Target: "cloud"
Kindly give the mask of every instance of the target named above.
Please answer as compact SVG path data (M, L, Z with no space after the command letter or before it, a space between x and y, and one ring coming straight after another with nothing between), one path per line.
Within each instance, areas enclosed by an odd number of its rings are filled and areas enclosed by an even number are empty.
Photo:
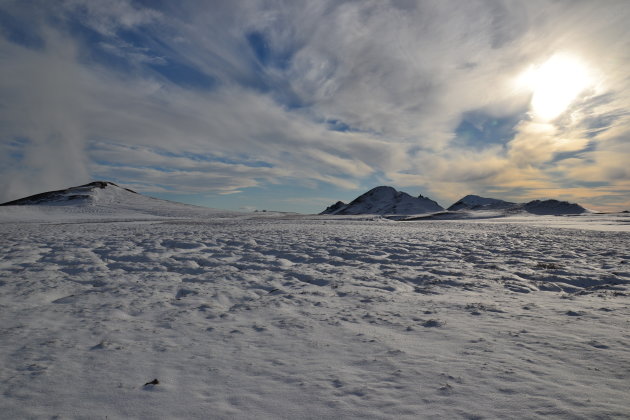
M126 30L137 27L146 25L160 20L162 16L161 13L153 9L141 7L136 7L131 3L125 0L103 0L96 2L88 0L62 0L61 9L56 12L70 21L77 20L87 27L99 33L109 36L115 36L121 30Z
M436 200L453 200L455 194L493 192L507 199L572 191L575 198L586 197L581 188L589 182L611 206L619 205L614 194L623 194L630 177L626 169L630 98L626 26L630 11L625 2L610 0L603 5L585 1L332 1L293 2L189 1L161 4L114 0L100 2L69 0L55 5L44 1L28 6L16 1L2 4L3 28L0 38L0 172L7 181L0 190L0 200L85 181L94 176L113 177L148 191L231 192L268 185L302 185L326 197L325 184L352 190L371 187L375 179L429 191ZM527 115L532 93L515 87L514 81L525 68L564 51L580 56L597 75L597 84L556 120L542 123ZM465 121L472 128L464 136Z
M67 44L53 31L45 30L46 48L42 51L27 49L0 39L0 49L2 53L2 64L0 72L0 136L3 142L14 143L19 140L17 154L2 157L3 179L0 195L5 198L27 190L30 184L35 184L39 190L58 187L67 183L88 180L87 161L83 152L85 127L82 115L82 106L86 99L83 85L86 81L84 72L72 63L77 53L72 44Z
M508 154L511 163L518 167L540 164L551 161L556 154L563 152L570 152L579 151L585 148L589 144L589 139L581 136L579 132L573 137L568 133L560 133L556 126L551 124L532 121L522 121L517 128L517 134L508 144L509 149Z

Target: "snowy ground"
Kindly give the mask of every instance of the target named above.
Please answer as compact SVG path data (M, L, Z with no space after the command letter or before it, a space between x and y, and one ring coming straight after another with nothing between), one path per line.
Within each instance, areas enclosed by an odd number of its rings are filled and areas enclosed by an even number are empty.
M392 222L384 219L205 213L183 219L182 214L125 215L14 207L0 210L0 418L170 419L185 418L241 419L404 418L541 418L601 419L630 417L630 237L627 218L572 218L471 221ZM158 385L143 385L158 378ZM557 222L563 229L548 226Z

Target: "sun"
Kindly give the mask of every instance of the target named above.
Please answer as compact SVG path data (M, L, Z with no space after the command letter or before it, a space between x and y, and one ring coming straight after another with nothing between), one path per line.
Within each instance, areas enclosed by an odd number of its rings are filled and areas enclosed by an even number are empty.
M519 82L532 91L531 109L535 118L541 121L550 121L555 119L567 109L578 97L582 93L593 85L593 78L587 65L577 57L564 53L557 53L540 65L531 67L519 77Z

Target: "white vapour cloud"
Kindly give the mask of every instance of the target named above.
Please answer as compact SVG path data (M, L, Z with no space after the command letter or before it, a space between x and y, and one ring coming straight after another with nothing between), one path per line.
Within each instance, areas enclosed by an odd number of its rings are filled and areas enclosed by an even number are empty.
M323 1L295 2L185 1L155 9L125 0L96 1L70 0L54 5L44 2L28 9L15 0L0 6L7 16L32 23L27 30L41 43L35 47L16 40L9 27L0 38L0 171L5 181L0 189L0 200L85 181L96 174L113 175L149 189L234 192L255 185L324 182L348 188L361 188L366 180L377 175L400 186L422 187L438 199L449 200L462 193L490 191L510 199L561 191L568 197L585 198L584 185L596 182L608 198L628 194L627 145L629 97L628 6L624 1L530 1ZM564 116L540 133L526 114L531 93L514 90L513 80L531 63L539 63L560 50L582 56L598 73L597 95L573 105ZM522 115L512 137L500 138L481 148L459 143L456 130L464 115L474 110L498 118ZM210 86L187 83L181 69L195 69L190 78L203 77ZM256 48L251 47L252 36L258 37Z

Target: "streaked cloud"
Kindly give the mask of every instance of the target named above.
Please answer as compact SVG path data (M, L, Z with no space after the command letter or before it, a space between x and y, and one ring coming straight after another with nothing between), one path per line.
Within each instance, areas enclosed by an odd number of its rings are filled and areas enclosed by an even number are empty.
M328 197L327 190L347 189L348 198L380 181L449 203L465 193L486 193L506 199L561 197L599 208L619 208L627 204L630 176L626 167L630 129L629 30L630 7L625 1L328 1L292 2L190 1L162 4L120 0L94 1L71 0L58 3L7 1L0 8L0 172L6 181L0 189L0 201L105 176L141 190L198 194L233 193L262 188L302 185L304 197ZM540 68L559 53L578 58L588 66L590 84L547 121L537 120L531 101L536 92L518 86L517 79L529 68Z

